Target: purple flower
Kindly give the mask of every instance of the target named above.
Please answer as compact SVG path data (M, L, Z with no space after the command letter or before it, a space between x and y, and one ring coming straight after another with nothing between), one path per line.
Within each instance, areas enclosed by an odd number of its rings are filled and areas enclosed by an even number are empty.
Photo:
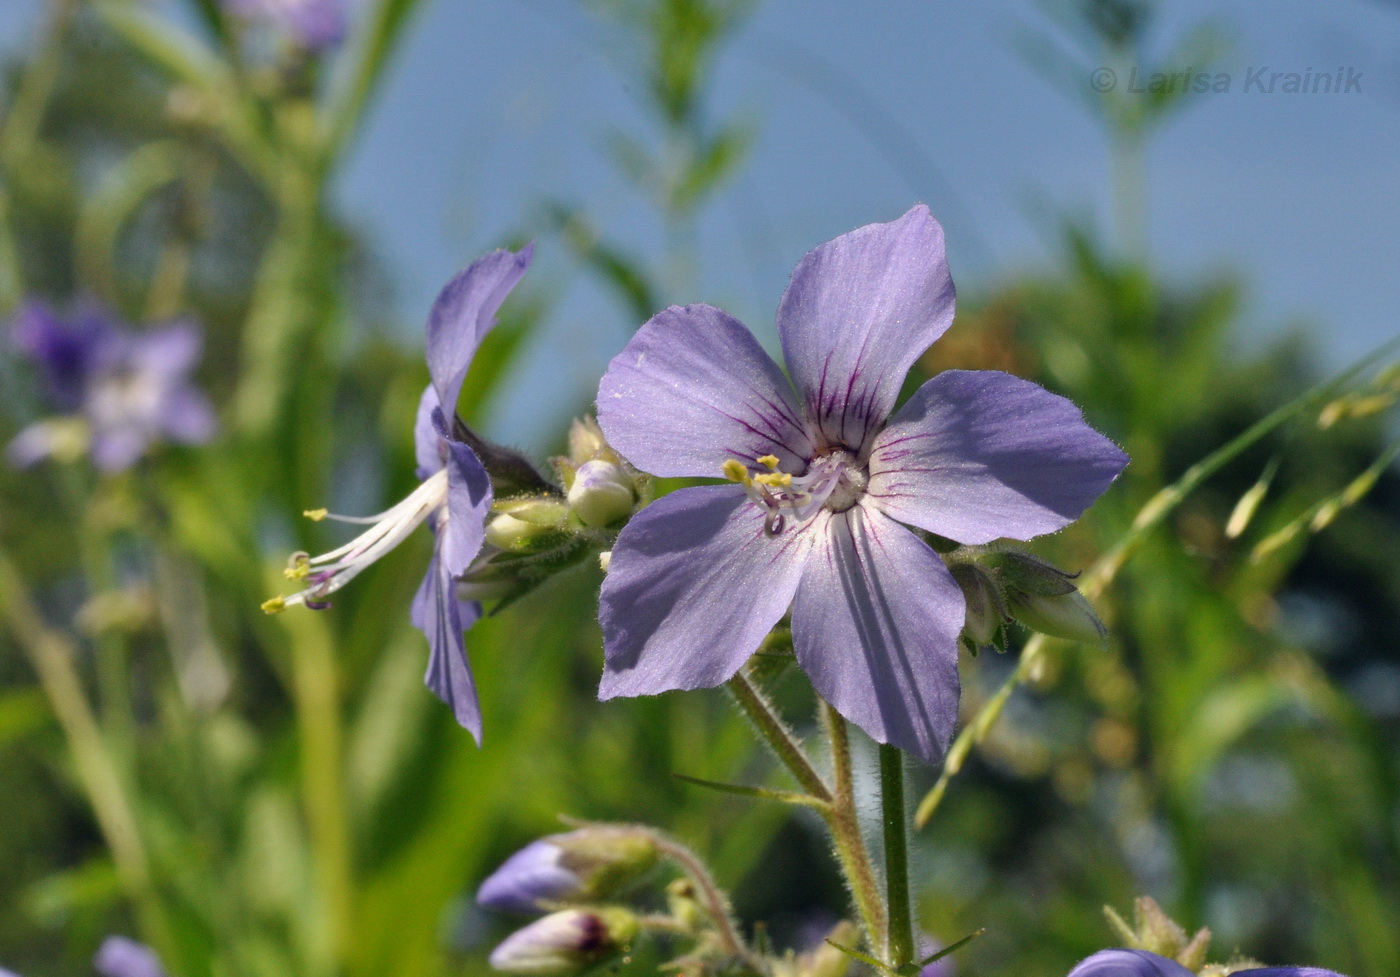
M153 949L123 936L111 936L104 941L94 958L93 965L102 977L167 977Z
M291 35L304 48L310 51L321 51L335 46L343 41L348 31L348 17L346 0L223 0L225 6L237 15L253 20L262 20Z
M1068 977L1196 977L1194 972L1173 960L1145 950L1131 949L1109 949L1098 952L1081 962L1069 972ZM1308 967L1269 967L1234 971L1230 977L1342 977L1333 971Z
M638 929L636 917L626 910L616 907L603 907L595 910L567 909L552 913L513 933L498 945L489 957L490 966L500 971L532 977L564 977L585 971L617 953L631 942Z
M457 438L455 406L470 362L482 338L494 326L496 311L530 264L532 246L519 252L497 251L476 261L445 286L431 310L427 329L426 354L431 380L421 399L414 431L420 486L400 503L372 517L344 517L315 510L308 515L371 526L353 541L320 556L295 555L287 572L290 578L307 580L307 588L291 596L274 598L262 606L271 614L298 603L317 610L328 606L328 597L427 522L435 535L435 545L426 575L412 603L411 620L425 635L431 648L425 683L453 711L457 721L480 741L481 721L477 696L466 656L463 632L480 614L480 604L458 599L455 578L463 573L481 548L492 499L490 477L475 451Z
M600 698L712 687L731 678L790 608L796 656L822 696L870 735L933 761L944 752L958 715L957 639L964 621L964 598L939 555L901 523L972 545L1007 536L1022 540L1063 528L1099 496L1127 463L1123 451L1088 426L1074 404L1024 380L998 372L948 371L924 384L892 418L896 397L913 361L952 324L954 300L941 227L921 204L893 223L865 226L821 246L800 261L778 310L778 332L796 391L742 323L710 305L671 307L649 321L610 364L598 395L598 419L610 443L637 468L665 477L720 476L740 483L681 489L644 508L619 535L601 594L606 660Z
M110 472L128 469L160 439L190 444L204 443L214 434L215 418L206 396L191 384L189 375L199 359L203 338L193 323L178 323L146 332L127 332L96 306L80 304L66 320L42 302L30 302L13 318L12 342L41 369L49 397L64 417L45 419L22 430L6 449L11 462L24 467L49 457L71 457L87 451L97 466Z

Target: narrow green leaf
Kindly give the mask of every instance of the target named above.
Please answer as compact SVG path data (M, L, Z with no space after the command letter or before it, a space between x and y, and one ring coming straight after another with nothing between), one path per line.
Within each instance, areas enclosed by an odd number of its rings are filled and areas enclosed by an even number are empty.
M713 781L674 772L675 778L691 784L727 793L776 801L784 803L821 809L828 806L819 799L798 792Z

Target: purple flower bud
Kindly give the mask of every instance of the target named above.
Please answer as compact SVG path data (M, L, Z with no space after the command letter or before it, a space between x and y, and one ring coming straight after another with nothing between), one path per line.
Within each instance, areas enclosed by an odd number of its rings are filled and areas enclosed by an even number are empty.
M1067 977L1196 977L1191 971L1175 961L1144 950L1130 949L1107 949L1094 954L1077 965Z
M491 966L500 971L532 977L566 977L592 967L623 949L637 934L638 922L633 913L614 907L596 909L571 909L552 913L510 935L492 953L489 959Z
M632 480L621 465L600 459L587 462L579 466L569 487L567 496L570 507L584 525L592 527L603 527L618 522L631 513L636 501Z
M348 18L345 0L223 0L224 6L240 16L267 22L290 35L307 51L322 51L340 44L348 33Z
M630 827L591 826L539 839L514 854L482 883L476 899L481 906L503 911L528 913L562 903L585 901L605 897L628 885L655 864L658 854L650 833Z
M167 977L165 972L153 950L143 944L122 936L112 936L105 940L94 957L93 966L103 977Z

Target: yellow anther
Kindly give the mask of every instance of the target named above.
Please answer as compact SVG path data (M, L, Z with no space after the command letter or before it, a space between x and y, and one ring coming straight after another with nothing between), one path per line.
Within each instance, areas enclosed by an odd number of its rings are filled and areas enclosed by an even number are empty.
M287 566L284 570L284 575L287 579L297 581L305 579L309 575L311 567L308 554L299 552L292 555Z
M771 472L760 474L753 477L753 481L771 488L783 488L789 486L792 481L792 475L784 472Z
M722 465L722 470L724 477L731 481L743 484L749 484L751 480L748 470L742 462L731 458Z
M261 603L261 608L266 614L273 615L281 612L286 609L286 603L285 598L281 596L277 596Z
M772 471L776 471L780 460L776 455L769 454L756 458L757 462L766 467Z
M303 516L313 521L319 522L325 519L329 511L325 508L319 508L317 509L311 509L303 511Z

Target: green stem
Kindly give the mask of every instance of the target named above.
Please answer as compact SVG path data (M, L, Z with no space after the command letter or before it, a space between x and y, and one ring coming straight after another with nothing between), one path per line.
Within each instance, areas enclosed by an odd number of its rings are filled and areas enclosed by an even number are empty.
M831 706L823 700L820 707L832 754L835 790L827 821L842 869L871 946L876 947L882 939L885 928L885 912L879 885L859 821L854 796L851 751L846 720Z
M886 958L893 969L897 969L913 962L914 952L908 872L908 828L905 813L903 756L898 748L888 744L879 745L888 915Z
M654 842L661 853L677 865L695 885L701 904L714 923L716 935L726 952L754 968L757 973L764 973L763 963L746 946L733 919L728 900L699 857L677 841L659 832L651 832Z
M175 947L151 879L149 860L124 779L106 745L74 664L77 650L67 636L49 627L43 620L17 568L0 551L0 612L33 666L66 739L80 779L123 884L135 902L143 925L154 944L171 958Z
M830 803L833 798L830 790L819 774L796 738L757 686L741 671L727 683L728 689L757 731L805 790L819 800Z

